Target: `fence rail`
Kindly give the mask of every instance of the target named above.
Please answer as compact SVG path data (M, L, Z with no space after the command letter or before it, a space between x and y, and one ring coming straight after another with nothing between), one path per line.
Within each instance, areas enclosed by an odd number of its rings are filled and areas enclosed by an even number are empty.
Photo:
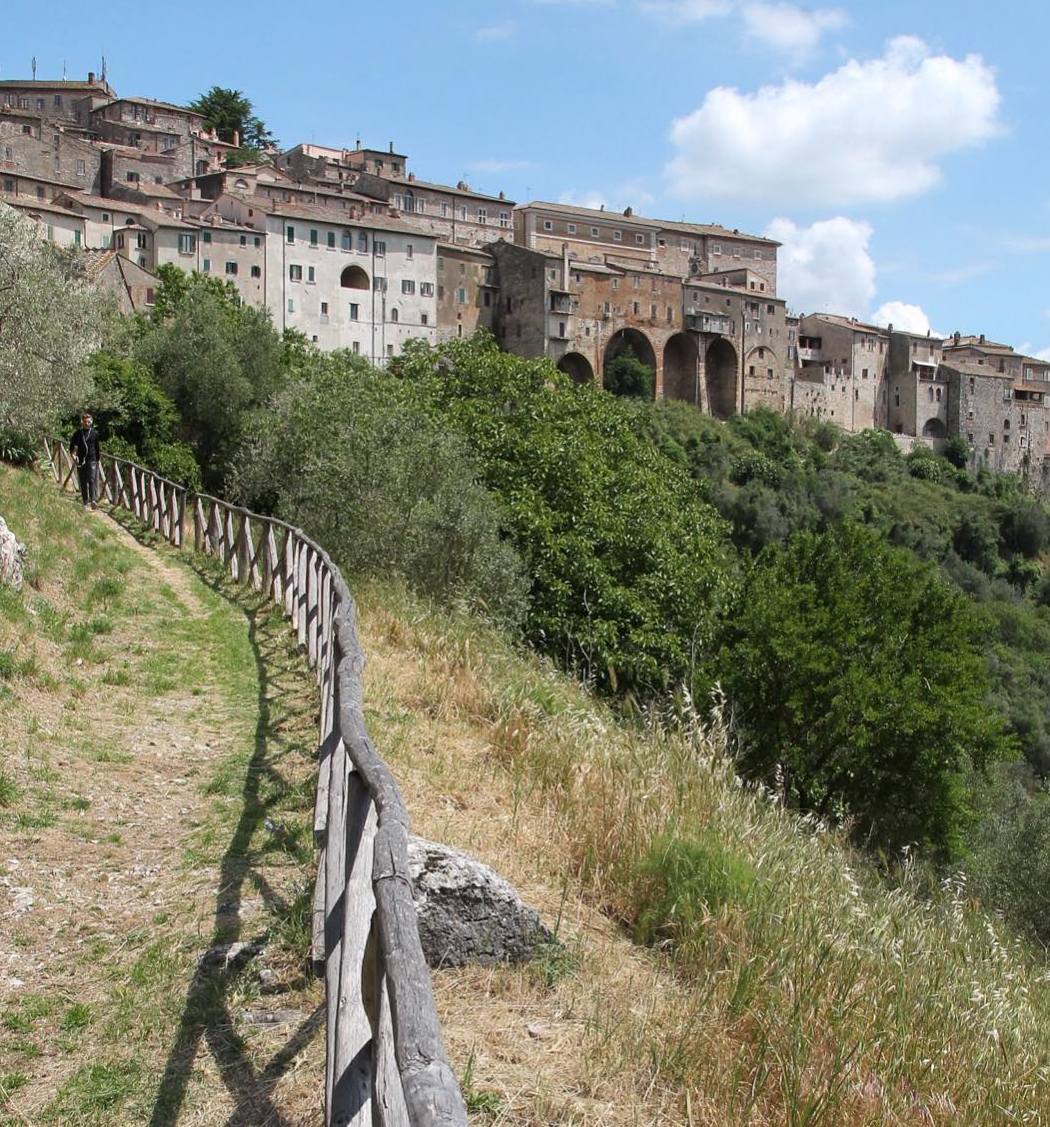
M463 1127L468 1119L459 1086L445 1056L430 978L419 941L407 855L409 819L395 779L368 737L363 712L362 674L365 660L357 635L355 606L343 577L326 552L297 528L203 494L196 494L129 461L103 454L98 475L103 497L131 513L177 548L192 534L194 550L219 559L233 579L266 593L288 618L317 678L321 704L314 830L319 856L313 906L312 959L326 980L326 1035L325 1124L329 1127ZM76 488L76 466L64 444L46 438L43 457L60 489Z

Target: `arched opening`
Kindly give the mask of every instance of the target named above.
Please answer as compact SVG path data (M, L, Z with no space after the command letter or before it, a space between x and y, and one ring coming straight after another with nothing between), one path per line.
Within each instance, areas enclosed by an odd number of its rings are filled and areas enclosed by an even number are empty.
M349 265L341 272L340 283L341 287L361 290L365 290L369 289L369 279L364 269L357 265Z
M724 419L737 412L737 354L732 345L723 338L718 338L708 346L705 358L705 380L709 410L716 418Z
M559 370L569 375L573 382L580 385L593 383L594 375L590 362L581 354L577 352L569 352L562 356L556 364Z
M944 438L946 434L946 430L945 425L941 419L937 418L929 418L923 426L922 433L923 437L938 439Z
M663 397L667 399L676 399L696 404L698 389L697 379L698 375L699 349L695 337L685 332L676 334L669 339L665 347L663 369Z
M657 363L655 351L645 334L634 328L624 328L613 334L605 348L603 360L603 386L615 394L652 398L654 394Z

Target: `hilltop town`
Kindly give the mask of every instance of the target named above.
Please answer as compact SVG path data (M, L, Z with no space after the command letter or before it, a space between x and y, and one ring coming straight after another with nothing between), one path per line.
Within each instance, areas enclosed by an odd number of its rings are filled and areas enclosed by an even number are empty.
M194 110L143 97L120 97L104 77L90 72L85 81L0 81L0 199L35 220L44 239L83 250L89 271L129 311L147 311L155 299L157 269L166 263L230 281L245 302L268 309L277 328L296 330L323 350L349 349L381 367L413 338L436 342L488 329L506 351L528 357L547 356L576 381L600 384L609 361L629 349L654 372L655 397L684 400L721 419L759 405L832 421L848 432L882 426L909 443L939 444L953 435L966 439L973 465L1030 476L1043 484L1050 473L1050 364L978 335L933 338L826 313L796 314L777 293L777 242L714 224L677 222L544 201L517 202L462 183L447 185L420 179L396 147L342 149L301 143L258 164L227 167L240 139L222 140Z

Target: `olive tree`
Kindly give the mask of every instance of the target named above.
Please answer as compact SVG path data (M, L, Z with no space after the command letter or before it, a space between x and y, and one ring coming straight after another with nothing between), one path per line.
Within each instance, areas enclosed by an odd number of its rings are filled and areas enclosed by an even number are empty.
M104 300L82 271L75 256L41 239L34 224L12 208L0 202L0 425L26 430L39 430L82 403L92 384L83 362L99 344Z

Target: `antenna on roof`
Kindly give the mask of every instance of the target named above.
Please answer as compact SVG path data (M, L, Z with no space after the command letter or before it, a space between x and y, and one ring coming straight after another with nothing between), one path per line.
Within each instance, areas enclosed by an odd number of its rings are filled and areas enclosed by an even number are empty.
M62 73L62 81L65 82L67 78L67 67L66 60L63 60Z
M35 56L33 56L31 61L31 65L32 75L34 81L36 80L37 68L37 60Z
M107 69L107 65L105 56L103 53L101 61L101 77L104 84L106 80Z

